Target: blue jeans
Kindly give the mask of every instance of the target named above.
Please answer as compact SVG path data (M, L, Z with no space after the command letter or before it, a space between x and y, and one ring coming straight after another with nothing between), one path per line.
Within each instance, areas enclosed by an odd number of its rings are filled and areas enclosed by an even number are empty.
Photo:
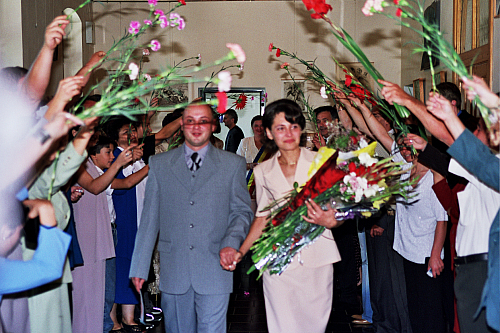
M367 253L366 240L366 236L364 230L362 232L358 232L359 241L360 245L362 266L362 295L363 311L362 318L372 323L372 318L373 312L371 307L370 298L369 280L368 265Z
M116 271L116 258L110 258L106 260L105 290L104 311L104 316L103 333L107 333L113 329L113 321L111 320L110 313L114 303L115 295ZM116 247L117 239L116 228L112 224L112 230L114 246Z

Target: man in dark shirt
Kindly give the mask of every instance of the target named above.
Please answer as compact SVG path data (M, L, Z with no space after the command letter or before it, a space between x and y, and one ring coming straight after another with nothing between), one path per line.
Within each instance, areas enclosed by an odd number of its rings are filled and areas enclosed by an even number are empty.
M223 121L225 126L229 128L229 131L226 137L225 146L225 150L235 153L239 147L240 141L244 138L244 134L240 127L237 126L238 116L234 109L228 109L223 117Z

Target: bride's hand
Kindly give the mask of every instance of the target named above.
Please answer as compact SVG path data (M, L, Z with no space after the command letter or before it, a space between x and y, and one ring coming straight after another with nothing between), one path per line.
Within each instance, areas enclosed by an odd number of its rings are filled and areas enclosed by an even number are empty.
M305 203L308 209L307 216L303 215L303 219L307 222L320 225L330 229L335 228L343 224L343 221L337 221L334 214L338 212L334 208L333 210L329 204L328 206L328 210L324 211L319 205L309 198Z

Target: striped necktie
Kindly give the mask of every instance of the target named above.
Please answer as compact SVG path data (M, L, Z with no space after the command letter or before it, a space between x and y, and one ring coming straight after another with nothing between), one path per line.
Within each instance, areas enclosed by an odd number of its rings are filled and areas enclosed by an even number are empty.
M199 153L195 152L191 155L192 164L191 165L190 170L194 172L200 168L201 164L201 159L198 154Z

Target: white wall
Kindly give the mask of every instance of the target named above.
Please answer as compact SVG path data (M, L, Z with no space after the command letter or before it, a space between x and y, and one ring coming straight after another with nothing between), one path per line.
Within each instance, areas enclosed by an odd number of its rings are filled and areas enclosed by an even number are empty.
M209 2L190 2L177 10L186 20L186 28L183 32L176 29L158 30L156 34L150 34L142 40L146 42L156 36L163 46L159 53L150 56L150 62L143 65L145 71L151 71L201 53L203 65L221 57L228 51L224 45L228 42L240 43L248 56L243 73L233 68L233 87L263 87L267 89L269 102L281 98L281 80L286 77L286 72L279 67L284 62L297 63L284 57L277 58L267 50L270 42L307 60L315 60L322 70L330 76L335 77L335 63L330 59L332 55L345 62L355 62L355 58L347 52L329 31L326 22L312 19L301 1L211 1ZM401 76L401 28L392 21L380 15L365 18L361 11L364 1L354 0L337 0L328 2L333 6L333 10L329 15L334 22L343 26L360 45L379 71L389 80L399 83ZM131 20L143 21L149 8L146 1L140 2L130 2L124 1L100 4L94 3L94 17L96 28L96 41L95 50L107 50L112 45L113 39L121 36ZM311 87L310 92L312 105L317 107L328 103L319 96L318 87ZM210 75L214 68L198 73L197 77ZM168 10L169 3L159 2L158 8ZM303 73L305 67L297 66L298 70ZM195 84L195 91L203 84Z
M0 67L13 66L23 66L22 28L21 11L21 0L0 0L0 32L1 30L0 39Z

